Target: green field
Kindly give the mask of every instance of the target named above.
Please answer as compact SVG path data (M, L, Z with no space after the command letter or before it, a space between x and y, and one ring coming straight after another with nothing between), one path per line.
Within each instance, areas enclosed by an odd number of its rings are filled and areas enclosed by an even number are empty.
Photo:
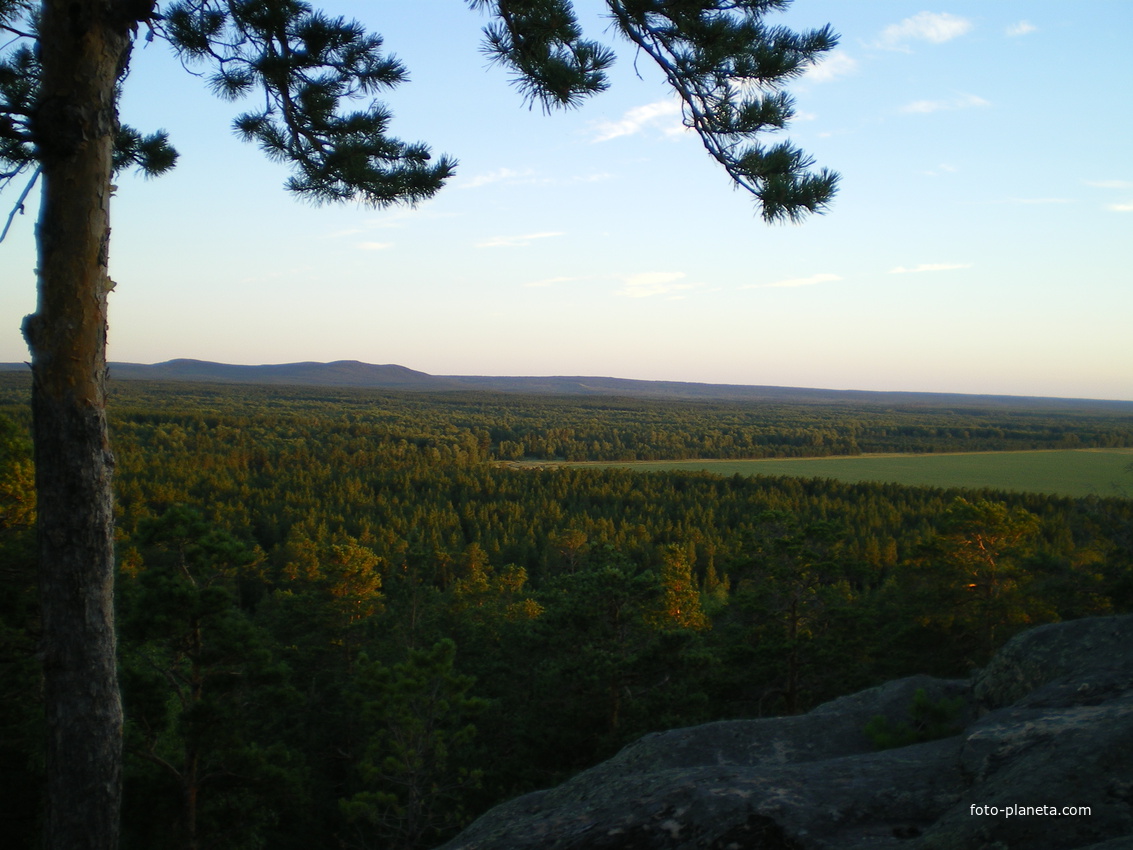
M672 470L707 471L728 476L733 474L830 478L848 482L871 481L950 488L993 489L1044 493L1077 497L1090 495L1132 497L1133 493L1133 449L1091 449L918 455L868 455L841 457L756 460L716 460L652 461L601 465L643 470Z

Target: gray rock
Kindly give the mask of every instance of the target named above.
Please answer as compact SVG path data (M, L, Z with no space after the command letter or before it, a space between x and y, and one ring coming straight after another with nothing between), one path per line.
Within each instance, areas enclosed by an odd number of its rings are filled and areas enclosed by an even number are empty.
M1106 672L1115 666L1130 669L1130 653L1133 648L1133 615L1082 619L1037 627L1017 636L999 651L984 669L973 678L974 699L981 707L994 709L1012 704L1044 685L1067 676L1078 677L1088 686L1090 674L1095 672L1105 679Z
M1133 616L1088 619L1034 629L1013 639L971 682L918 676L893 682L827 703L802 716L720 722L645 736L608 761L551 790L526 795L491 810L445 846L443 850L522 850L532 848L615 850L849 850L896 847L923 850L1133 850ZM934 700L963 696L968 706L961 735L878 753L862 729L877 714L895 723L905 720L918 688ZM1042 807L1088 806L1090 814L1042 814Z

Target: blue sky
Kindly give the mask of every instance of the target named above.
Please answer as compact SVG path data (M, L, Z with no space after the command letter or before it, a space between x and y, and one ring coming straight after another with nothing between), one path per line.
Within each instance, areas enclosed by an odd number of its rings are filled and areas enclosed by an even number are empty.
M158 43L136 48L122 118L146 132L164 126L183 156L175 172L158 180L121 176L113 210L110 358L143 363L185 357L240 363L351 359L400 364L435 374L590 375L745 384L1133 399L1133 51L1133 4L1125 0L958 2L800 0L778 21L802 28L830 23L843 36L837 51L792 87L800 115L785 134L843 179L831 212L797 225L766 225L688 131L657 73L612 36L599 2L578 2L587 30L619 48L611 89L574 111L549 115L527 109L501 69L487 66L479 50L481 17L456 0L324 3L324 9L361 20L408 66L412 81L381 98L394 108L394 133L460 159L458 174L437 198L411 210L305 206L282 191L287 172L232 136L231 119L242 107L217 100ZM0 247L0 361L27 360L18 322L34 308L33 204ZM5 217L16 193L3 196Z

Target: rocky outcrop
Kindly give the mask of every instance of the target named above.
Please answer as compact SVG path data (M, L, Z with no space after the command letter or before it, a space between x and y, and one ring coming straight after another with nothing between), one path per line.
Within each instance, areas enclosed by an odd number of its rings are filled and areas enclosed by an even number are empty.
M827 703L802 716L721 722L647 736L604 763L551 790L526 795L491 810L445 846L443 850L521 850L525 848L636 850L811 850L873 848L925 850L1133 850L1133 616L1087 619L1037 628L1015 637L972 681L910 677ZM879 752L864 730L871 718L882 714L892 725L907 721L915 693L922 688L932 702L963 696L959 735ZM1088 807L1088 813L1063 813L1069 807Z

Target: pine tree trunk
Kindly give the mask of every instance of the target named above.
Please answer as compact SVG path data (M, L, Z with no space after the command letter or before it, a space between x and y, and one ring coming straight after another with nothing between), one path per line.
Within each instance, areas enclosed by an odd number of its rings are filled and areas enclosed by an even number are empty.
M47 799L45 847L49 850L113 850L118 844L121 773L122 717L117 681L113 604L113 534L112 469L105 415L107 269L113 138L116 131L115 81L129 51L127 28L114 22L112 0L47 0L43 4L40 45L43 73L34 129L42 165L43 191L38 233L38 311L25 319L24 332L32 356L34 437L38 507L39 585L43 622L42 650L47 728Z

